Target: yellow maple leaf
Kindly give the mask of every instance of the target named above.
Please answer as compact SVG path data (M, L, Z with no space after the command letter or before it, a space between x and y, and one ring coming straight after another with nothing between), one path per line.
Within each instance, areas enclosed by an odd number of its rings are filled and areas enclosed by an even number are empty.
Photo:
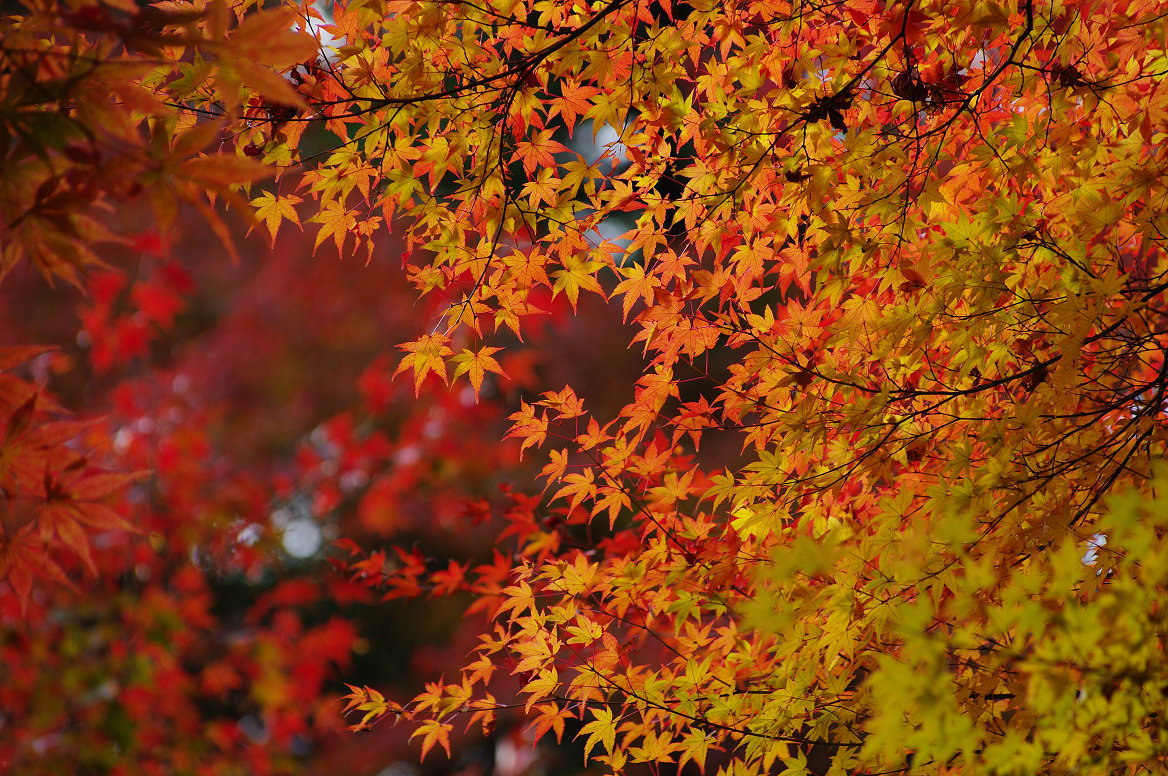
M577 737L587 735L584 751L586 761L591 751L598 742L603 744L607 753L612 753L615 745L616 722L610 709L602 707L590 709L594 719L582 727Z
M279 197L270 192L265 192L250 202L256 209L255 214L257 218L263 221L270 234L272 244L274 245L280 224L284 221L294 222L297 226L301 226L299 218L294 206L300 203L302 199L295 195L290 195Z
M411 740L418 735L423 735L421 759L423 760L435 743L440 744L449 758L450 750L449 733L453 726L448 723L443 723L433 719L429 719L422 722L420 726L410 736Z
M486 372L492 372L503 376L504 372L497 360L493 358L493 353L498 352L502 348L494 347L484 347L476 352L469 349L465 349L451 360L455 363L454 379L465 373L469 376L477 401Z
M430 334L400 346L407 354L402 360L395 371L394 376L412 367L414 374L415 396L419 395L421 386L426 376L431 372L437 374L444 383L448 382L445 358L454 353L448 346L449 338L442 334Z

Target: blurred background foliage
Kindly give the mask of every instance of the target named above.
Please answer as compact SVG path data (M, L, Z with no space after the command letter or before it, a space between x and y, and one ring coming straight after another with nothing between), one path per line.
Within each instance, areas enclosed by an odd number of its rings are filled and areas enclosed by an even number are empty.
M431 380L416 400L407 382L391 380L397 344L433 325L434 311L414 300L390 243L367 264L324 253L313 258L309 237L285 230L273 247L254 235L236 243L240 261L233 263L196 213L184 210L171 233L158 234L147 210L130 201L113 216L133 239L103 255L112 269L92 272L79 287L49 282L26 266L14 269L0 286L0 346L37 342L53 348L16 370L75 418L96 420L86 439L114 466L147 472L118 506L140 533L97 537L93 554L101 573L88 575L80 562L65 568L82 583L73 589L37 589L25 614L9 589L2 598L1 759L14 773L287 773L413 774L419 767L402 730L382 725L366 736L348 735L337 698L345 679L373 685L404 700L464 660L477 629L464 626L465 596L382 601L329 566L341 536L372 553L394 545L420 553L428 566L489 561L497 525L468 517L468 504L500 502L500 486L532 476L514 441L501 443L507 414L547 387L572 381L617 410L641 365L615 309L585 304L575 318L562 309L506 363L511 380L489 381L481 400ZM500 727L489 740L467 738L452 763L430 757L424 772L524 774L578 768L578 753L562 758L546 741L536 750L518 728ZM243 236L247 225L233 220L231 230ZM566 349L574 358L548 358Z

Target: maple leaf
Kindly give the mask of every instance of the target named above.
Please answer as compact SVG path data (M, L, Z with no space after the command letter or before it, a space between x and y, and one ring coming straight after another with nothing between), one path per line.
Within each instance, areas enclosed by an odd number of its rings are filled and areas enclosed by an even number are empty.
M595 707L589 710L594 719L582 726L576 738L587 736L584 746L584 754L586 762L593 749L598 743L602 745L607 753L612 753L615 746L616 726L612 711L606 707Z
M319 247L321 243L331 235L338 251L343 252L347 236L354 231L357 221L356 215L340 201L334 200L325 205L321 212L312 217L312 221L322 224L315 237L315 247Z
M655 280L651 275L647 274L643 266L639 264L621 267L619 270L625 279L618 283L611 296L623 295L622 308L622 315L626 321L633 306L639 300L647 304L653 302L654 298Z
M274 106L289 106L299 111L309 108L303 96L299 94L285 78L267 67L241 58L231 62L228 66L251 91L264 99Z
M184 162L182 172L194 183L215 191L223 191L225 187L248 183L269 177L273 174L271 169L252 159L227 153L198 156L188 159Z
M269 232L272 245L274 245L280 224L285 221L295 223L298 227L301 225L295 205L302 203L302 199L296 195L278 196L271 192L265 192L251 201L257 218L263 221Z
M454 354L449 345L450 341L448 337L442 334L430 334L398 347L408 353L402 359L395 371L394 375L412 368L414 376L415 396L420 395L421 386L427 375L434 372L444 383L448 382L445 358Z
M565 726L566 719L570 718L571 714L553 702L535 705L535 710L540 713L532 720L531 726L532 734L537 740L550 730L555 733L557 742L561 742Z
M529 175L537 168L551 168L555 166L555 158L554 154L564 152L568 150L564 145L552 139L553 130L544 130L527 139L519 142L516 148L516 154L523 163L524 171Z
M346 714L352 711L365 712L359 723L351 727L352 730L366 730L376 721L391 713L396 714L401 712L401 707L397 704L386 699L383 694L376 690L368 687L357 687L347 683L350 692L342 698L347 701L342 713Z
M696 728L689 730L681 743L680 755L678 761L678 769L682 768L687 762L692 760L698 767L700 773L704 775L707 755L712 744L712 736L702 730Z
M559 179L555 177L552 169L548 167L543 167L538 172L535 179L523 184L523 194L530 198L533 206L538 207L542 204L555 204L559 198Z
M579 79L568 78L561 84L562 95L553 97L549 118L558 114L563 119L565 127L570 137L579 117L587 113L592 108L590 100L602 92L598 87L590 85L583 85Z
M580 417L584 412L583 401L570 386L566 386L559 391L549 391L544 393L540 399L539 404L555 411L555 419L562 420Z
M531 709L536 703L556 690L559 684L559 676L554 666L541 670L535 680L527 682L524 688L524 692L530 694L523 709L529 713Z
M310 34L296 29L300 20L296 11L290 8L276 8L269 10L248 14L230 34L230 52L241 59L264 63L268 66L278 68L298 64L316 56L319 49L319 43Z
M521 402L520 410L510 415L509 419L512 424L507 437L518 437L522 439L520 454L529 447L542 445L546 439L548 428L548 420L545 414L536 415L536 407L525 402Z
M553 295L563 291L575 309L580 290L585 290L600 294L604 294L595 276L595 272L601 266L599 262L577 257L565 258L562 265L563 269L552 272L553 282Z
M449 758L450 752L449 732L453 727L449 724L430 719L422 722L418 728L411 735L411 739L419 735L423 736L421 759L424 759L435 743L440 744Z
M453 357L452 361L456 364L452 379L456 379L462 374L467 374L474 390L476 399L478 398L485 374L490 372L505 376L502 367L493 357L494 353L499 352L502 348L494 347L484 347L475 352L465 348L460 354Z

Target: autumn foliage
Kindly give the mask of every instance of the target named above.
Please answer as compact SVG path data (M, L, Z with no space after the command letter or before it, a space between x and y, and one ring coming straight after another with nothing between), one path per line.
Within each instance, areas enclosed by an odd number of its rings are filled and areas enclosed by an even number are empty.
M345 711L358 731L404 724L426 758L466 729L489 736L519 720L534 741L573 740L608 772L1081 774L1158 773L1168 770L1166 611L1168 604L1166 197L1168 10L1162 2L919 0L812 4L649 0L430 2L386 0L280 7L219 0L209 3L43 2L5 19L0 38L0 199L4 272L79 288L84 367L23 340L0 352L3 612L7 671L2 761L23 772L75 759L93 772L233 772L296 769ZM304 408L299 431L264 425L273 394L216 393L214 382L276 344L245 311L267 297L245 298L219 341L165 365L151 350L175 342L210 273L175 233L197 218L232 256L246 228L277 243L305 229L320 258L270 309L299 310L298 336L372 345L354 391L325 400L284 387ZM341 704L328 697L358 638L338 604L415 601L465 608L472 654L457 665L435 666L422 693L352 681ZM365 305L371 288L391 302L364 335L330 322L334 275ZM331 560L295 577L286 556L291 527L334 537ZM214 588L233 578L257 599L226 614ZM88 405L65 402L73 368L89 376ZM90 676L69 678L76 651L99 650Z

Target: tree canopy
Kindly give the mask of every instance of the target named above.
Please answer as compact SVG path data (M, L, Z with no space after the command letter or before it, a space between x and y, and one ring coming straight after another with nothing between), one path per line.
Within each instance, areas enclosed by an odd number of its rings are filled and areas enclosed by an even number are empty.
M370 0L264 9L258 2L42 3L4 20L0 84L2 264L87 288L109 366L134 354L137 331L97 312L122 289L110 250L152 251L142 232L110 226L102 210L141 200L164 241L185 208L194 208L232 253L239 216L271 238L306 227L316 248L355 258L328 271L356 274L399 265L413 314L361 378L362 400L339 410L324 436L255 463L258 482L284 482L274 503L262 486L234 495L259 526L306 498L317 523L357 518L329 584L358 597L464 599L479 639L470 657L411 699L353 683L346 698L357 729L404 720L425 756L467 725L489 733L499 715L522 713L536 739L577 735L587 758L618 774L645 765L725 773L1097 774L1163 772L1168 754L1164 614L1168 604L1164 452L1168 382L1165 146L1168 117L1168 14L1162 2L922 0L833 3L509 0ZM93 554L100 537L138 532L163 463L68 420L28 376L5 376L3 579L13 603L26 613L38 587L69 586L76 570L110 579ZM401 506L418 488L444 530L490 532L492 554L392 541ZM135 289L139 325L170 327L183 283L160 271ZM428 446L437 418L497 437L474 453ZM614 335L634 369L572 364ZM175 491L167 515L246 511ZM345 663L352 626L336 618L319 662ZM5 350L7 371L38 355L26 348ZM178 268L198 260L177 243L164 250ZM172 455L175 467L201 455L193 440ZM429 471L402 475L424 453L435 460ZM199 521L214 544L225 523ZM459 506L439 509L444 481ZM608 307L627 324L599 323Z

